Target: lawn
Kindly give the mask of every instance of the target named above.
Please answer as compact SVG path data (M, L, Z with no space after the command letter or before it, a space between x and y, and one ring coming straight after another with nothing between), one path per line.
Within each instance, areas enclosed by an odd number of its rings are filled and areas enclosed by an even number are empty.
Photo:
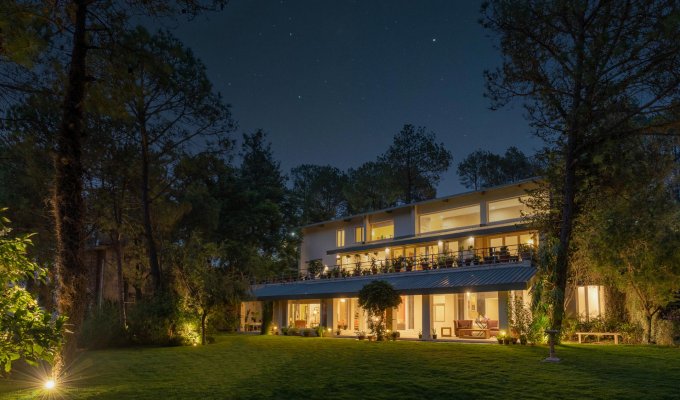
M680 348L613 345L566 345L558 347L558 356L564 360L558 364L540 362L547 354L547 347L486 345L451 343L429 343L406 341L379 343L341 339L239 335L218 337L216 344L201 347L141 348L84 352L70 377L71 384L54 397L73 399L266 399L436 399L479 398L500 399L608 398L622 399L659 398L680 398ZM0 380L0 399L30 399L43 396L42 390L25 388L26 382Z

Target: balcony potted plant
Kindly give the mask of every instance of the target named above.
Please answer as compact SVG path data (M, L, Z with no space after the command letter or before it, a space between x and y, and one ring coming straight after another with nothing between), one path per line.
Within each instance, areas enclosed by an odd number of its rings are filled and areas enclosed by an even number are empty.
M378 273L378 267L377 262L375 258L371 258L371 267L370 269L372 274L375 275Z
M446 268L452 268L454 265L454 258L452 254L450 253L448 253L445 258L445 264Z
M307 271L310 278L313 279L320 273L323 267L323 263L320 259L316 259L308 262L308 266Z
M356 262L353 271L353 276L361 276L362 273L361 264L360 262Z
M446 264L446 256L444 255L439 255L437 259L437 266L440 268L444 268Z
M520 255L522 261L527 260L531 260L532 256L532 246L528 244L519 244L518 248Z
M429 268L429 260L427 256L423 256L420 261L421 269L424 270L428 270Z
M414 262L413 257L406 257L405 260L405 270L409 272L413 270L413 266Z
M400 256L395 260L394 265L394 269L396 273L401 272L401 270L404 264L405 264L403 256Z

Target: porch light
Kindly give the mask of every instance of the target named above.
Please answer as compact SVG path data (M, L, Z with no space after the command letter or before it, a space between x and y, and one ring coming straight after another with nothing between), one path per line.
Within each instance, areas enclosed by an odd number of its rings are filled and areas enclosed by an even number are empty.
M390 248L388 247L386 248L385 249L385 253L388 254L390 253Z
M327 331L330 332L333 330L331 328L327 328Z
M340 255L336 255L336 259L340 259Z
M340 300L341 303L345 303L346 301L347 300L343 298L341 299Z
M443 241L439 240L441 241L438 241L438 245L439 247L443 246Z

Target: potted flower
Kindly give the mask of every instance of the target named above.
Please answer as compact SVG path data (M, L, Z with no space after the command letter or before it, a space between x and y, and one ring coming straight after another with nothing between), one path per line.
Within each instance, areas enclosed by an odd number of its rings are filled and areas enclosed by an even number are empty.
M422 257L420 261L421 269L424 270L428 270L429 268L429 261L427 257L425 256L423 257Z
M503 333L499 333L496 337L497 340L500 345L504 344L505 336L505 334Z
M436 329L432 329L431 331L432 339L436 340L437 338L437 336Z
M375 258L371 258L371 267L370 269L372 274L375 275L378 273L378 268L377 263Z
M437 259L437 264L439 268L444 268L446 265L446 257L443 255L439 255Z
M356 333L358 341L359 340L364 340L366 338L366 334L365 331L357 331Z
M422 339L422 331L423 330L419 331L418 336L419 339Z

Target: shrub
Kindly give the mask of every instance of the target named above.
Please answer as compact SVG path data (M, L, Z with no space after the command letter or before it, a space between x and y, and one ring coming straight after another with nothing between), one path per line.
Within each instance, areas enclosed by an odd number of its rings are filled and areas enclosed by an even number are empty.
M281 329L281 333L284 335L288 335L289 329L288 327L282 327Z
M316 335L319 337L324 337L327 330L325 326L317 326L315 329Z
M294 336L299 334L299 332L298 328L291 326L287 328L287 334L290 336Z
M106 301L100 308L95 308L93 312L85 319L78 338L78 346L90 349L100 349L112 347L118 347L126 345L130 342L127 332L120 325L118 304Z
M150 299L142 299L129 309L128 318L128 324L131 339L133 343L140 344L163 345L161 346L187 344L191 338L187 339L181 336L179 332L182 328L179 323L181 323L178 303L176 298L167 292L156 296Z
M307 337L311 336L311 330L309 329L304 329L301 331L303 336L306 337Z

